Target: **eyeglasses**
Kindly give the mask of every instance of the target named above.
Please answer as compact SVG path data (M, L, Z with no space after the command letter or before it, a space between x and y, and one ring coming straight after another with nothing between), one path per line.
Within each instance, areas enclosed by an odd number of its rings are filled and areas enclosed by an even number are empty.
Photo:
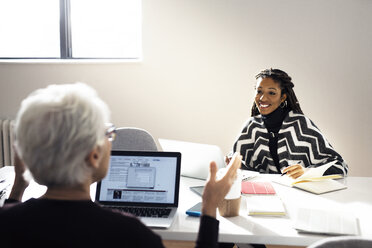
M114 124L110 123L106 123L105 126L106 124L106 129L105 136L107 136L108 140L111 142L115 140L116 134L116 128Z

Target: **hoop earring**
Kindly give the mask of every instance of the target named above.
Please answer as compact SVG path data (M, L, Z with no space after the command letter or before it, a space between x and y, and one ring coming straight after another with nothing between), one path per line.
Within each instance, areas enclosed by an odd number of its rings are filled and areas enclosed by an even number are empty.
M288 107L287 106L287 101L285 101L281 103L280 106L282 108Z

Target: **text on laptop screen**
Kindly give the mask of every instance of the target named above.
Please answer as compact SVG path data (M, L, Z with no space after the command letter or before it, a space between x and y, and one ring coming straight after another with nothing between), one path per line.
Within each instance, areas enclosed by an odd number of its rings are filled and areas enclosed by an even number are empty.
M99 200L101 201L137 203L167 203L172 204L175 200L176 189L177 161L177 157L122 155L111 155L108 173L105 178L101 181Z

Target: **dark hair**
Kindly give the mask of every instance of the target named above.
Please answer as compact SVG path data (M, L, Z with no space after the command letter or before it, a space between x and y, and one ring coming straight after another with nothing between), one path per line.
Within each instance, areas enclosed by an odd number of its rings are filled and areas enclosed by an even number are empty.
M299 103L295 94L293 90L294 85L292 81L292 78L285 72L279 69L275 69L269 68L271 69L267 69L263 70L255 76L256 80L260 78L270 78L274 81L278 83L281 89L281 93L283 96L284 92L287 96L286 100L287 109L292 110L297 113L303 114ZM251 116L255 116L259 114L259 111L254 100L253 105L251 111Z

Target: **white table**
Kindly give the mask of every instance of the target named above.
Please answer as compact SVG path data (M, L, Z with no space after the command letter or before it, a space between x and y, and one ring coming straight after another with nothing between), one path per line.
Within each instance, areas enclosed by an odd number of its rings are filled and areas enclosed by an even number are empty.
M325 235L301 234L291 227L297 209L302 206L319 208L320 205L329 208L341 209L354 213L359 220L360 232L360 237L372 238L372 178L364 177L349 177L341 180L348 185L348 189L333 192L320 195L316 195L301 190L272 183L277 193L283 201L288 215L281 217L255 216L248 216L244 196L242 199L240 215L236 217L226 218L219 216L216 217L220 220L219 237L219 242L250 243L261 243L275 245L307 246L328 236ZM170 229L153 229L165 240L195 241L197 236L199 225L199 218L195 217L190 217L185 214L186 210L202 199L188 188L191 186L204 185L204 181L185 177L181 177L179 207L175 221ZM32 182L26 190L22 202L32 197L38 197L45 193L46 187L44 187ZM277 175L261 175L251 180L262 181L268 181ZM91 185L91 195L93 201L95 197L95 190L96 184Z
M283 201L288 215L281 217L255 216L248 216L246 206L245 198L243 196L240 215L236 217L226 218L218 216L220 222L219 241L223 242L246 243L260 243L278 245L306 246L326 237L326 235L300 234L291 226L298 207L304 206L309 207L313 206L318 208L322 206L329 208L334 208L352 212L359 218L360 236L365 237L372 238L372 178L362 177L350 177L341 180L347 184L348 189L317 195L300 190L272 183L277 193ZM201 197L189 190L190 186L204 185L204 181L190 178L182 177L180 188L180 202L177 217L171 228L166 230L153 230L157 233L165 240L176 240L195 241L196 239L199 226L199 218L187 216L184 211L199 201L201 201ZM275 175L261 175L252 180L263 181L267 181L272 179Z

